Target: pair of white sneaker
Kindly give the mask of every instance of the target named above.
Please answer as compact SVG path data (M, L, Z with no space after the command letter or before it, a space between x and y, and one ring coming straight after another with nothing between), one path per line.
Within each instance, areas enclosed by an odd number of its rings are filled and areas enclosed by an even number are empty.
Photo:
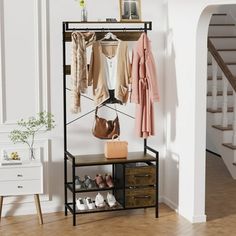
M81 198L78 198L76 201L76 205L79 210L85 210L89 209L90 210L95 209L95 205L90 197L86 197L85 199Z
M95 198L95 203L96 207L100 208L105 207L106 203L105 204L104 197L99 193L98 193ZM110 207L114 207L116 204L116 200L113 194L112 194L108 192L107 195L107 202Z

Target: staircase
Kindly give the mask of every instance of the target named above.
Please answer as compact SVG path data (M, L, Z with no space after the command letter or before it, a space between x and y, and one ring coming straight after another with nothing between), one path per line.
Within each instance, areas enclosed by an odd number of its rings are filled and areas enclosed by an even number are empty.
M231 175L236 180L236 91L236 22L228 13L221 13L219 14L213 14L210 22L208 36L208 67L207 90L207 143L206 145L208 150L217 153L221 156Z

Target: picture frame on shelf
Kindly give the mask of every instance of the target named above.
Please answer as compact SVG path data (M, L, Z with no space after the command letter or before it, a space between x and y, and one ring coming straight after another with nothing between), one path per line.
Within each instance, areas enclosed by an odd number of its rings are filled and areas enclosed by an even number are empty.
M141 20L141 0L119 0L120 2L120 21L135 21L140 22Z

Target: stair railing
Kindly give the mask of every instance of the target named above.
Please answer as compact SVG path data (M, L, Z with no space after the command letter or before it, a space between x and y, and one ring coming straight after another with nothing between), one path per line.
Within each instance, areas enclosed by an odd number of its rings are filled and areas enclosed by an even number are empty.
M217 97L217 88L218 80L217 76L218 74L218 70L221 70L222 77L223 93L222 114L222 119L221 123L222 127L227 128L228 126L228 114L227 116L228 108L228 88L230 85L233 89L233 105L234 103L233 110L234 113L233 118L233 130L232 145L236 147L236 78L229 69L228 67L219 53L209 38L208 41L208 49L211 54L212 58L212 100L211 109L215 111L218 110Z

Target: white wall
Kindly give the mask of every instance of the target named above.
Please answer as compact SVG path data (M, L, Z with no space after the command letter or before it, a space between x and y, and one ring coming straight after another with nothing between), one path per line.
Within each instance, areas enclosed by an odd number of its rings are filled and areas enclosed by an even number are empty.
M219 1L202 0L196 1L192 0L188 1L182 0L177 1L173 0L169 0L167 5L168 13L167 59L166 64L165 107L167 120L167 130L166 134L167 150L167 155L165 165L165 187L164 196L177 206L180 214L192 222L200 222L205 221L205 150L206 114L206 82L207 72L206 68L207 62L207 31L211 13L217 11L217 7L207 7L212 5L236 3L236 1ZM175 186L179 184L179 189Z
M0 127L0 148L8 148L13 146L8 139L9 131L15 127L15 120L32 115L40 110L50 110L55 116L57 127L48 135L42 134L37 141L37 147L42 149L42 160L45 164L45 185L46 195L41 197L43 212L48 212L62 210L64 199L63 154L63 136L62 59L62 21L80 21L80 10L78 4L73 0L40 0L24 0L20 3L16 0L0 0L1 24L1 39L0 82L0 117L2 117ZM162 197L163 169L163 158L165 154L164 137L164 119L163 115L164 93L164 49L165 23L164 6L161 1L146 0L142 5L142 14L143 20L153 20L153 30L150 35L157 64L161 101L156 107L156 126L157 136L149 140L150 145L160 151L161 162L160 171L160 193ZM70 150L75 154L96 153L101 153L103 149L103 142L96 140L91 134L93 114L70 126L69 130L70 134L69 143ZM119 17L119 1L102 0L98 1L88 0L88 10L89 20L103 20L107 17ZM3 208L3 215L26 214L35 212L33 198L9 198ZM122 139L128 139L130 151L142 150L143 146L142 141L134 136L134 122L120 115ZM84 113L94 107L92 103L82 100L82 109ZM119 108L134 115L134 105L128 105L127 107ZM82 175L87 172L93 176L102 169L85 169ZM24 204L11 205L14 200ZM69 115L69 120L76 116ZM68 60L70 60L70 53L68 53Z

